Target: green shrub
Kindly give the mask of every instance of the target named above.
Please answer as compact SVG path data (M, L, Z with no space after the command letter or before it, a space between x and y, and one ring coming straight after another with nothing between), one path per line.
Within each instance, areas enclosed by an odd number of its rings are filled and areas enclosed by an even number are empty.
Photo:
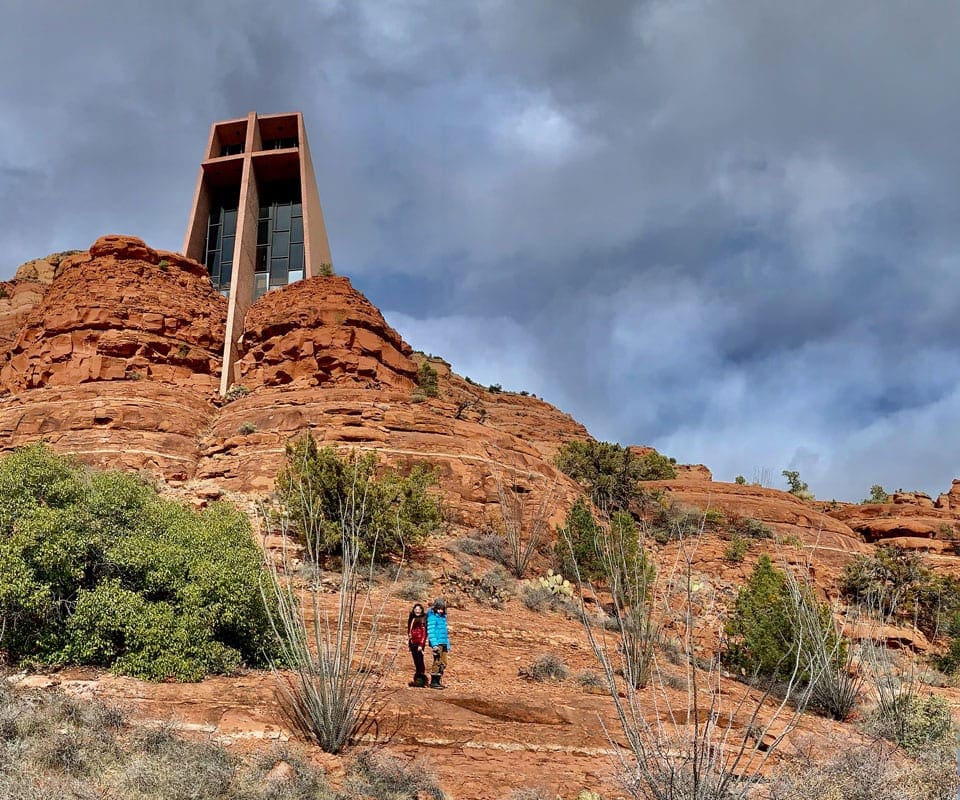
M438 397L438 376L436 371L430 363L425 360L419 365L417 380L419 393L425 397Z
M641 455L638 460L640 464L640 475L639 479L642 481L655 480L666 480L676 478L675 460L667 457L654 450L652 450Z
M787 480L788 486L788 492L801 499L808 500L813 499L814 495L809 490L808 484L800 479L798 471L783 470L782 475Z
M558 468L579 483L586 489L595 505L609 513L619 509L626 510L632 501L638 500L642 493L638 485L640 481L674 478L676 473L673 461L652 450L639 458L618 444L590 441L570 441L561 446L554 461Z
M746 485L747 483L745 476L741 475L737 475L735 479L735 483L738 485Z
M728 665L744 675L776 680L789 679L796 669L800 677L805 677L806 667L811 661L810 654L802 651L803 646L819 646L826 652L830 661L838 664L846 658L846 647L834 631L830 608L807 595L804 599L822 627L822 635L803 636L797 608L785 575L775 568L767 555L761 555L746 584L739 589L733 613L724 627L729 640L723 658ZM809 592L809 587L799 586L798 591Z
M642 469L635 457L626 449L617 444L592 441L571 441L561 446L554 461L558 468L585 488L594 504L603 509L610 510L627 508L637 491Z
M242 384L235 384L229 388L223 397L223 403L230 403L247 396L250 392L249 388Z
M872 485L870 491L870 496L860 501L864 504L882 504L890 502L890 496L881 485Z
M888 546L880 546L870 555L858 555L845 567L841 581L841 592L850 599L862 603L884 615L891 614L916 624L927 636L936 637L943 633L952 617L960 611L960 578L935 573L925 566L922 557L915 552Z
M735 534L731 539L727 547L724 552L724 559L732 563L742 563L749 547L749 541L743 537Z
M6 625L2 645L11 660L23 662L94 664L113 668L116 672L154 680L196 680L209 673L229 671L242 662L260 666L275 650L260 590L263 573L260 553L246 517L233 507L218 503L199 513L181 504L159 498L155 489L133 476L117 472L90 472L38 444L18 450L0 462L0 612Z
M659 502L654 505L652 515L648 514L648 527L650 536L658 543L663 544L675 539L691 537L699 534L706 521L705 517L699 510L685 507L667 498L661 498Z
M582 498L578 498L567 514L564 527L559 531L555 548L555 554L560 565L560 572L569 575L575 575L579 572L581 579L592 581L603 579L605 572L604 564L598 552L597 543L599 527L587 502Z
M286 446L286 465L276 480L277 494L314 560L341 555L341 525L358 526L361 558L375 557L382 560L420 542L439 527L442 519L439 497L427 491L437 483L436 472L424 464L415 465L406 475L393 470L378 478L376 474L377 459L375 453L340 455L331 447L318 447L311 434L307 433Z

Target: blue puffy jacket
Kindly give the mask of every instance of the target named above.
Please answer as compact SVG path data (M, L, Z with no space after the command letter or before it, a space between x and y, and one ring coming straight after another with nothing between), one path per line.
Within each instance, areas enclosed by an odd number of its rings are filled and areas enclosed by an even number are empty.
M445 645L447 650L450 650L447 621L446 613L440 615L431 608L426 614L428 642L430 647L435 647L439 645Z

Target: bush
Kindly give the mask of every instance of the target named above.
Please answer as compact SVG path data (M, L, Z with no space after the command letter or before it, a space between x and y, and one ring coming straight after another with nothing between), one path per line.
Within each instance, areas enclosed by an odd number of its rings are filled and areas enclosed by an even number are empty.
M576 607L575 603L567 596L555 593L549 588L541 585L537 582L528 581L523 583L521 593L521 600L526 608L531 611L540 612L548 610L572 612Z
M379 478L375 474L377 459L374 453L340 455L331 447L318 447L311 434L306 433L294 442L287 442L286 449L287 464L276 480L277 495L306 546L311 560L318 562L328 557L341 555L341 527L347 524L356 526L361 559L373 557L382 561L420 542L428 535L439 528L442 518L439 498L427 491L437 483L435 472L423 464L415 465L406 476L394 470Z
M223 402L228 404L247 396L250 392L249 388L242 384L235 384L229 388L223 397Z
M531 678L539 682L552 681L564 681L568 676L569 670L565 662L557 656L550 654L546 654L537 658L529 667L528 672Z
M826 743L815 752L804 752L797 758L783 764L770 781L769 800L954 800L960 787L954 757L946 751L925 754L917 760L904 759L895 754L892 747L874 744L867 746L850 747L847 740ZM823 751L835 754L828 758L823 757Z
M435 369L428 361L424 360L419 366L417 380L419 393L426 397L438 397L438 375Z
M676 478L677 474L675 464L675 460L667 457L654 450L645 453L638 459L640 463L640 475L639 480L643 481L654 480L667 480Z
M800 479L798 471L783 470L782 475L787 480L789 493L803 500L809 500L815 497L809 490L808 484Z
M801 639L801 627L798 623L796 605L786 576L772 565L769 556L761 555L746 584L738 592L733 613L726 623L725 632L730 639L723 657L725 662L745 676L756 676L777 680L789 679L798 667L802 675L807 671L807 655L799 650L805 644ZM824 632L824 648L835 652L834 659L843 660L847 650L836 638L829 606L819 604L812 598L806 598L815 611ZM798 591L809 591L808 587L799 587ZM814 637L807 642L816 642Z
M872 485L870 491L870 496L861 501L862 504L882 504L890 502L890 496L881 485Z
M578 673L575 677L577 684L585 688L606 688L606 684L603 678L596 672L589 670L585 670Z
M676 539L693 537L701 533L706 523L706 515L695 509L686 508L666 498L662 498L655 504L653 513L648 520L649 534L657 543L664 544Z
M870 727L881 736L902 746L909 754L916 756L932 748L944 745L952 739L954 729L949 705L945 698L932 693L922 697L914 691L904 691L878 707L870 720Z
M452 549L465 554L484 558L501 564L505 566L509 563L506 538L500 533L490 528L472 530L468 535L455 540L448 546Z
M841 581L841 592L847 597L863 604L885 616L892 615L916 624L927 636L936 637L948 630L950 620L960 613L960 580L953 576L936 574L926 567L921 556L914 552L894 547L880 546L870 555L858 555L845 567ZM960 624L955 632L960 633Z
M430 768L423 761L407 762L386 753L367 750L358 755L348 772L345 790L341 796L349 798L360 797L372 800L445 800L445 796Z
M749 541L741 536L734 534L724 552L723 558L732 563L742 563L749 547Z
M638 482L642 479L643 467L630 451L617 444L592 441L573 441L566 443L559 448L555 461L558 468L585 488L594 504L608 512L618 509L626 509L637 494Z
M188 741L178 737L170 725L148 728L128 722L120 711L97 701L76 699L58 692L33 692L0 689L0 796L6 799L87 798L136 798L140 800L191 800L202 797L223 800L335 800L323 774L284 748L241 760L214 743ZM272 767L283 761L291 768L281 781L266 779Z
M432 587L432 576L428 571L422 570L410 570L407 576L407 581L398 587L394 594L403 599L415 602L417 601L426 602L431 591Z
M11 659L22 662L92 664L114 668L117 672L152 680L196 680L209 673L230 671L241 662L261 666L275 650L260 589L263 573L260 552L246 517L238 509L218 503L199 513L181 504L159 498L155 489L133 476L115 472L90 472L38 444L18 450L0 462L0 613L6 625L2 645Z
M580 574L581 579L592 581L601 579L605 573L605 567L597 549L597 538L599 534L599 527L587 502L582 498L578 498L568 513L562 530L558 531L555 553L562 573L570 575Z

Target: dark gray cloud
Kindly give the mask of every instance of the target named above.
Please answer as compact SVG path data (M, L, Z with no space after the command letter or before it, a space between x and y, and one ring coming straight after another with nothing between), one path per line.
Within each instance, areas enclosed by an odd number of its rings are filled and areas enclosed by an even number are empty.
M940 491L960 470L960 388L958 246L960 242L959 55L960 6L952 2L709 2L705 0L585 3L338 2L229 0L71 4L14 0L0 33L0 277L8 277L19 262L56 249L84 247L103 232L130 232L164 248L178 248L209 123L250 111L304 110L337 269L352 278L416 347L444 355L475 380L536 392L574 414L603 439L654 444L682 460L705 462L722 478L797 467L818 495L858 499L872 483Z

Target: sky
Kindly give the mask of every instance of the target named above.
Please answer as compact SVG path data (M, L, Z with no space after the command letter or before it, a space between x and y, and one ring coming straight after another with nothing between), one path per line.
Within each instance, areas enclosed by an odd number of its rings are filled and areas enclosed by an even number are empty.
M20 262L64 249L85 248L106 232L137 235L154 247L175 250L182 244L199 162L213 120L300 109L304 114L336 271L351 278L413 347L439 355L475 381L535 393L574 416L602 440L651 445L684 463L705 463L721 481L743 475L783 489L782 469L797 470L818 497L859 501L874 484L938 494L960 475L960 69L960 5L953 0L588 1L310 0L4 0L0 30L0 279L10 278Z

